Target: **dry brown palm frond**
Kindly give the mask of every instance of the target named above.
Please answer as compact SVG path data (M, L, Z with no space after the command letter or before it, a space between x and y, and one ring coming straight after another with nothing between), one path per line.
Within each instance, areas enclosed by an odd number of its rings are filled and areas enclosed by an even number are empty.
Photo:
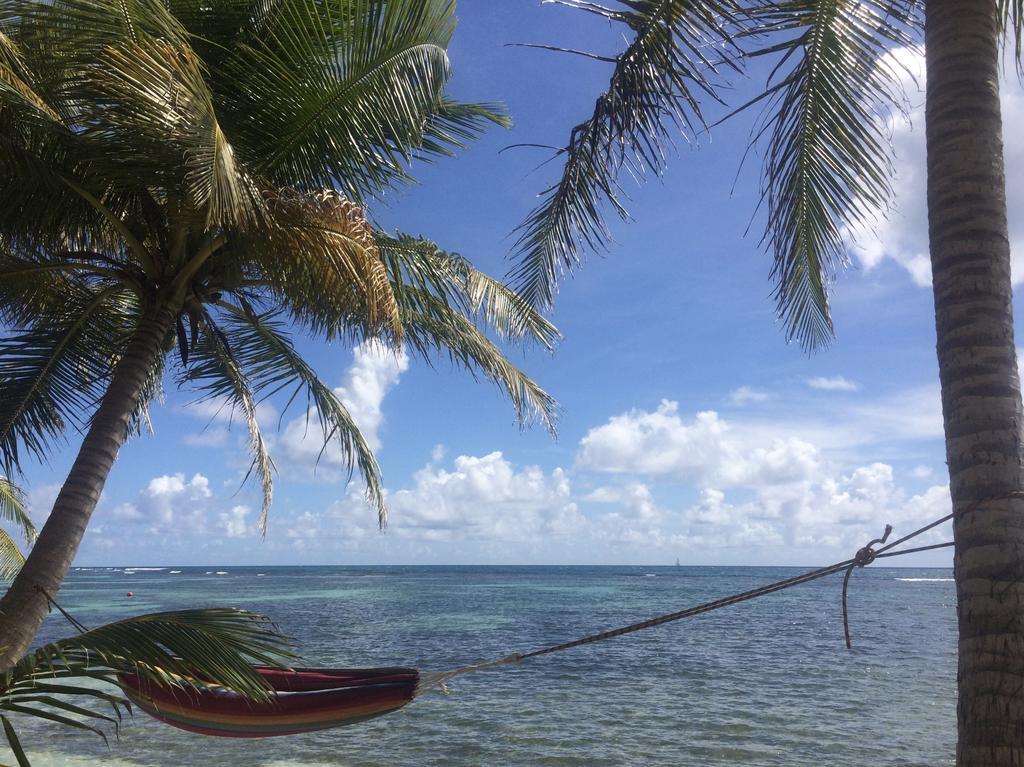
M401 342L402 330L398 307L370 225L362 208L335 191L329 190L307 194L287 189L277 189L264 192L269 213L267 227L246 238L239 255L259 273L259 277L283 298L293 318L330 338L351 334L351 318L358 317L361 331L386 337L397 346Z

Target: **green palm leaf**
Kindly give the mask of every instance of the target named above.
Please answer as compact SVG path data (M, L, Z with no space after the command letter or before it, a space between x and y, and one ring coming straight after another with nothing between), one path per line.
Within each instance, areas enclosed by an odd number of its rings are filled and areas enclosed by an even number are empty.
M321 3L285 0L265 6L243 37L212 75L226 108L221 117L236 145L256 173L279 185L293 185L309 190L338 185L346 195L355 200L407 179L406 165L422 145L426 125L446 108L441 93L450 73L446 49L454 27L454 3L447 0L330 0ZM440 142L441 134L435 131L433 139Z
M0 528L0 580L9 580L13 578L21 568L24 563L24 556L17 544L6 531Z
M101 142L108 154L114 149L111 167L118 167L129 185L139 176L165 177L165 186L180 193L179 217L190 211L199 216L199 228L217 225L248 225L262 212L263 201L254 181L244 173L218 119L203 64L190 47L174 46L162 40L143 40L105 48L90 78L98 96L82 114L87 125L86 140Z
M448 302L452 310L456 310L468 317L477 319L485 329L493 330L503 338L534 341L551 351L560 338L557 328L538 310L507 285L476 269L468 259L445 251L432 241L400 233L392 237L377 231L375 237L395 292L402 292L408 287L434 294Z
M233 417L236 412L241 416L249 435L249 448L253 458L246 479L255 474L259 480L263 496L260 520L264 525L273 497L273 480L274 466L257 420L256 409L257 401L248 372L226 336L209 312L204 307L202 319L205 331L190 353L190 365L181 380L191 382L201 394L200 401L218 402L229 408L229 414Z
M30 543L34 540L36 532L25 503L24 492L9 479L0 475L0 519L13 523L20 527L26 540Z
M8 478L0 476L0 520L15 524L20 528L27 543L31 544L35 540L36 530L25 504L25 497L21 489ZM0 527L0 580L8 580L14 577L24 563L24 556L17 544L5 530Z
M255 664L281 667L293 658L289 643L265 617L235 609L216 608L147 614L118 621L40 647L0 674L0 712L16 713L91 732L106 738L102 726L113 726L116 732L124 710L130 712L130 703L106 685L117 685L117 673L133 673L156 685L191 690L215 686L226 687L254 700L268 700L269 690L262 678L252 669ZM11 721L0 715L6 737L21 766L29 763ZM100 713L81 704L83 697L104 705L112 714Z
M268 688L252 665L281 666L284 659L291 658L290 645L265 617L235 609L210 608L147 614L109 623L78 635L47 644L33 651L0 676L4 683L0 709L21 695L32 694L36 684L49 678L79 675L108 680L117 672L132 672L157 685L197 688L212 684L224 686L257 700L267 700Z
M30 325L0 339L0 462L8 474L19 464L22 448L39 460L45 460L50 446L61 438L67 425L80 423L83 414L89 412L106 385L120 344L127 336L135 320L133 305L120 286L92 286L66 284L61 306L54 306Z
M764 118L756 136L766 141L763 194L768 222L765 240L774 258L772 274L778 311L789 337L809 350L827 343L833 335L827 288L837 269L845 263L844 227L870 226L878 212L886 209L890 196L891 148L881 117L900 108L902 93L896 68L884 55L895 45L910 45L909 25L915 22L918 3L913 0L860 1L856 0L792 0L764 5L752 12L755 34L785 38L756 50L752 56L780 56L765 92L748 105L764 102Z
M550 306L559 277L578 268L586 252L604 249L611 240L603 209L610 206L622 219L629 218L620 196L619 177L624 173L640 179L647 171L659 176L665 167L666 152L677 130L690 139L704 126L699 97L717 98L714 77L724 51L732 49L731 29L736 25L738 5L731 0L623 0L616 9L581 0L557 0L562 4L595 14L626 27L630 42L618 57L595 57L615 64L606 91L597 98L592 116L572 129L568 143L555 153L563 162L560 178L541 193L541 202L520 226L512 257L517 261L510 275L513 285L526 300L537 306Z
M396 293L401 311L406 347L429 362L439 356L446 356L454 364L475 375L481 373L504 391L514 406L519 423L523 426L538 420L554 434L557 407L553 398L507 359L498 347L475 325L435 293L409 286Z
M220 302L221 315L217 325L240 368L246 371L254 396L269 397L283 390L289 393L281 418L291 403L304 391L307 418L311 415L317 419L324 441L321 453L332 443L337 446L350 469L356 468L366 483L368 500L377 513L380 526L386 525L386 513L378 463L347 409L331 388L320 379L310 365L297 353L282 323L273 314L258 315L245 300L238 306L225 302ZM200 356L200 361L183 376L184 381L210 380L207 367ZM260 515L259 525L265 535L267 511L266 505Z

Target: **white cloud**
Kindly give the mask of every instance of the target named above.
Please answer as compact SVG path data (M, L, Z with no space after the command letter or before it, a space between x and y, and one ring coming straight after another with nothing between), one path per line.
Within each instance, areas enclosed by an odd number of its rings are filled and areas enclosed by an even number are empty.
M706 487L748 486L789 482L808 477L817 470L819 458L816 446L796 437L779 437L764 440L761 444L752 443L746 434L732 432L729 424L712 411L699 412L689 424L680 417L677 403L664 400L655 412L633 411L612 418L604 425L591 429L580 442L576 463L579 468L607 473L667 476Z
M905 47L889 54L901 72L903 67L910 71L902 78L910 107L908 115L894 114L887 123L896 155L893 181L894 205L888 217L880 220L874 232L858 232L853 237L852 249L859 261L869 270L888 258L905 268L917 285L926 286L931 282L930 261L928 257L924 99L925 78L923 52ZM1024 91L1018 81L1013 62L1013 46L1006 46L1007 52L1003 68L1005 75L1001 83L1001 95L1011 251L1013 258L1013 279L1015 284L1024 279L1024 216L1019 214L1024 208L1024 136L1017 127L1024 124Z
M455 459L453 471L428 466L416 473L413 488L394 493L390 500L395 535L419 534L434 539L480 539L523 542L567 534L576 529L582 519L572 498L569 479L563 469L555 469L549 475L534 465L518 470L498 451L479 457L461 455Z
M751 500L731 503L726 494L716 489L705 490L699 503L682 513L684 535L676 539L677 543L692 546L723 547L748 546L756 548L778 545L849 552L880 534L886 524L893 523L902 533L945 515L950 504L947 486L934 486L919 495L910 495L897 484L892 466L882 463L874 463L856 468L848 474L824 475L812 481L759 489ZM916 542L933 542L948 538L948 529L937 529Z
M402 373L408 369L409 359L404 351L397 355L382 345L366 341L355 348L353 365L348 371L345 384L335 391L351 414L372 449L376 450L381 446L378 432L383 420L381 405L388 391L397 384Z
M218 513L218 519L219 525L224 535L229 538L242 538L256 533L255 526L249 524L248 520L252 510L247 505L235 505L230 511Z
M201 536L212 538L222 536L232 538L246 537L255 534L255 526L249 524L250 508L245 505L236 505L225 511L215 512L218 504L207 477L197 472L189 479L181 472L152 478L133 500L121 503L107 510L101 508L98 513L99 523L92 532L102 533L107 539L113 536L113 530L127 530L127 536L138 536L138 527L144 527L147 535L167 536L172 534L175 539L194 540ZM104 524L104 518L119 523L115 528Z
M398 355L377 343L363 342L354 349L354 362L347 372L343 384L333 390L349 411L371 449L377 450L381 447L380 430L384 420L381 407L386 394L397 384L402 373L408 369L409 358L403 351ZM334 441L320 455L324 442L324 432L320 427L316 412L312 411L288 422L282 432L280 442L281 454L289 461L311 471L318 462L325 469L324 476L330 480L340 475L335 469L346 465L345 456Z
M585 522L572 497L571 486L566 472L559 468L547 473L535 466L516 467L498 451L482 456L458 456L450 469L428 464L417 472L410 487L386 494L390 515L385 539L437 543L505 545L512 543L529 546L554 539L562 539L579 531ZM323 519L307 514L299 518L286 535L306 546L322 540L343 541L368 538L376 530L375 519L359 493L350 488L345 499L332 505ZM333 533L327 535L325 527L334 527Z
M767 401L771 397L768 393L754 388L750 386L744 385L732 391L729 396L731 402L735 404L742 405Z
M814 377L806 380L807 385L814 389L826 391L842 391L851 392L859 390L859 385L841 376L833 377Z
M617 513L622 516L640 520L656 520L664 517L665 512L656 505L648 486L641 483L630 483L622 487L600 487L584 497L584 500L596 503L617 505L620 509Z
M197 512L212 495L207 478L201 474L196 474L186 482L184 474L178 473L172 475L164 475L152 479L135 504L141 513L141 518L168 528L177 522L182 517L195 517Z

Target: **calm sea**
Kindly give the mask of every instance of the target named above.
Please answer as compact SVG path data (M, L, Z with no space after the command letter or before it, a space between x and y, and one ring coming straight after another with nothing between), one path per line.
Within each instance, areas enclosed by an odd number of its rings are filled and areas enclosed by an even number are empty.
M427 694L398 712L369 723L310 735L250 741L210 738L173 730L138 712L108 749L98 738L18 722L35 767L59 765L258 767L500 765L952 765L955 739L955 594L950 571L870 568L854 573L850 597L854 650L843 645L839 575L702 616L454 681L449 695ZM306 664L332 666L407 665L429 670L442 670L552 644L760 585L798 572L787 568L608 567L385 567L82 569L72 573L59 599L80 621L92 626L134 613L202 606L238 606L264 613L295 639ZM71 627L52 617L45 628L46 639L68 634ZM1 748L0 763L15 763Z

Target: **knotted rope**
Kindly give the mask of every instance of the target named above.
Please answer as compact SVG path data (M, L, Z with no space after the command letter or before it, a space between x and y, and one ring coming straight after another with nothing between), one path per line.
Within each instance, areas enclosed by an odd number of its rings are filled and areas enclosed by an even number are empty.
M543 655L554 653L632 633L733 605L816 580L845 570L842 601L845 638L848 649L852 647L848 619L847 591L851 573L855 568L867 566L879 558L896 556L952 546L952 541L896 551L891 551L897 546L953 518L955 514L949 514L875 550L874 545L885 543L892 531L891 525L886 525L883 535L860 548L852 558L769 584L678 611L658 616L622 627L608 630L577 639L523 653L513 653L493 661L461 667L450 671L421 673L421 689L439 688L445 692L447 680L464 674L493 669ZM975 509L981 503L1021 496L1022 491L981 501L959 513L963 514Z

